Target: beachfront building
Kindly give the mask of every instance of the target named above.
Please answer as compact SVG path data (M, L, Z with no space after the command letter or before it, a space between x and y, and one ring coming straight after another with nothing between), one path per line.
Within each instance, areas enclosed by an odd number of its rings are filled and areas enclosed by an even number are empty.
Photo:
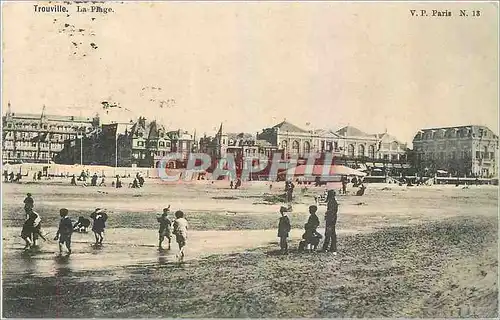
M311 152L318 152L319 148L317 136L313 131L308 131L298 127L286 121L284 121L270 128L263 129L261 133L257 134L257 139L266 141L272 145L277 147L278 152L282 153L284 159L287 159L291 157L303 158L307 158Z
M237 158L245 156L257 156L259 152L259 148L254 135L247 133L228 133L223 130L223 126L221 124L218 131L214 137L209 137L205 136L200 139L199 146L199 151L206 154L210 155L212 158L217 159L225 158L229 154L233 154Z
M193 152L197 152L198 148L198 144L196 141L196 134L192 134L184 130L179 129L177 130L168 132L167 135L171 142L171 152L179 153L183 157L178 161L184 168L187 163L189 156L189 154Z
M96 130L99 126L99 116L89 117L69 116L51 115L45 114L45 106L39 114L13 113L9 102L7 112L2 120L2 159L3 163L50 163L64 148L65 140L74 140L87 135Z
M57 159L57 163L72 164L78 163L89 164L94 164L123 167L158 167L161 159L173 152L180 153L182 158L171 161L168 167L181 167L186 164L189 155L196 146L194 136L183 130L167 131L163 125L159 124L156 120L148 121L143 117L139 117L136 122L103 124L94 134L83 139L70 140L66 141L64 151Z
M284 121L272 127L264 129L257 137L277 147L277 150L283 154L285 159L295 156L301 159L306 159L309 153L313 152L321 154L328 153L332 153L334 157L335 162L355 168L380 168L385 170L389 168L396 169L408 168L407 159L407 145L401 142L395 137L386 132L378 134L369 134L351 126L344 127L336 131L328 129L326 130L305 130L294 125L286 121Z
M423 173L441 173L461 176L490 178L498 176L498 136L488 128L484 126L474 125L463 126L421 129L415 136L413 140L413 149L415 153L415 161L417 169Z

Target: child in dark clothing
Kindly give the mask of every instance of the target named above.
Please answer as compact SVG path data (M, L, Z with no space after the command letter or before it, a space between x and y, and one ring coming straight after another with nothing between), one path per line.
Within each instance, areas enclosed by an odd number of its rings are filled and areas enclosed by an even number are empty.
M68 250L68 254L71 254L71 239L73 231L73 224L71 220L68 216L68 211L65 207L60 210L60 215L61 219L59 225L59 227L54 240L59 240L59 251L61 255L63 246L64 244Z
M283 206L281 206L280 211L281 216L279 220L278 229L278 236L280 239L280 243L281 253L283 254L287 254L288 252L287 238L288 238L290 230L291 230L291 226L289 218L286 214L287 208Z
M32 237L35 238L35 235L40 237L44 240L46 240L43 236L40 231L40 228L37 228L40 219L38 215L34 211L30 210L28 217L24 223L22 228L21 235L22 239L26 242L24 249L25 251L34 245L34 241L32 241Z
M159 218L158 216L157 220L160 224L159 233L159 249L162 250L162 244L165 238L169 239L168 240L168 250L172 249L171 248L171 222L168 218L168 214L170 210L170 206L167 206L169 207L163 209L163 213Z
M319 240L323 237L316 230L319 225L319 219L316 214L317 210L317 206L312 204L309 208L310 217L305 225L305 232L303 236L305 243L306 248L308 251L312 251L316 249L319 243Z
M87 229L90 225L90 220L82 216L80 216L77 222L77 223L74 224L73 229L74 231L81 232L87 232Z
M103 239L103 235L105 227L105 223L107 220L107 215L102 209L98 208L90 215L91 220L92 218L93 220L93 225L92 230L94 233L96 241L95 245L102 245Z
M32 211L34 207L34 201L31 193L27 193L27 197L25 198L23 202L24 202L24 209L26 214L26 218L27 220L30 213L30 211Z

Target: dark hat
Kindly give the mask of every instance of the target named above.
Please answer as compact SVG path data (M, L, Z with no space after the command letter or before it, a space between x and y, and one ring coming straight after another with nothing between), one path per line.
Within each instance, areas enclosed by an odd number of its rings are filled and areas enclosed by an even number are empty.
M32 196L32 194L31 193L27 193L27 196Z
M68 209L64 208L61 208L60 210L60 214L63 215L67 215L68 213Z

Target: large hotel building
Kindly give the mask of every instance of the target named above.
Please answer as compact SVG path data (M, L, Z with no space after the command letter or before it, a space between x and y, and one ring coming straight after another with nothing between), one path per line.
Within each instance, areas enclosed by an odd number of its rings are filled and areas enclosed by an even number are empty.
M487 127L476 125L467 125L469 126L446 127L422 129L415 136L413 140L413 149L416 156L416 162L417 168L421 171L429 170L433 172L439 171L461 176L471 176L487 178L497 176L498 164L498 136Z
M45 114L44 110L39 114L33 114L17 113L11 112L10 103L9 103L7 112L2 120L2 161L5 163L20 163L24 162L35 163L50 163L54 158L64 147L64 142L68 140L74 140L78 137L89 133L99 127L99 119L91 117L63 116Z

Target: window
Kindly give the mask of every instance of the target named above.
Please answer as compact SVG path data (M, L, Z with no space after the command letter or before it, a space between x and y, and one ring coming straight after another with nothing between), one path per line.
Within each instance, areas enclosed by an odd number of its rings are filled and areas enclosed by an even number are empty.
M358 156L360 157L364 157L365 155L365 149L364 145L359 145L358 148Z
M309 154L310 152L310 144L307 140L305 143L304 141L304 152L305 154Z
M288 146L287 145L287 141L283 140L281 144L282 148L282 149L286 150Z
M494 152L490 152L490 159L495 159Z
M384 154L383 157L384 160L388 160L389 159L389 155L388 154Z
M354 157L354 146L353 144L349 144L348 149L348 156L350 157Z
M476 158L479 159L480 159L480 152L478 151L476 151Z
M166 144L162 141L160 141L159 144L160 147L164 147L165 145Z
M137 141L137 146L142 146L140 147L144 146L144 141Z
M293 140L292 147L292 153L297 154L299 153L299 142L295 140L294 142Z
M331 152L332 150L332 142L327 142L327 146L326 151Z
M368 149L368 157L374 159L375 157L375 147L374 145L370 145Z
M395 161L399 159L398 158L397 154L392 154L391 156L391 160Z

